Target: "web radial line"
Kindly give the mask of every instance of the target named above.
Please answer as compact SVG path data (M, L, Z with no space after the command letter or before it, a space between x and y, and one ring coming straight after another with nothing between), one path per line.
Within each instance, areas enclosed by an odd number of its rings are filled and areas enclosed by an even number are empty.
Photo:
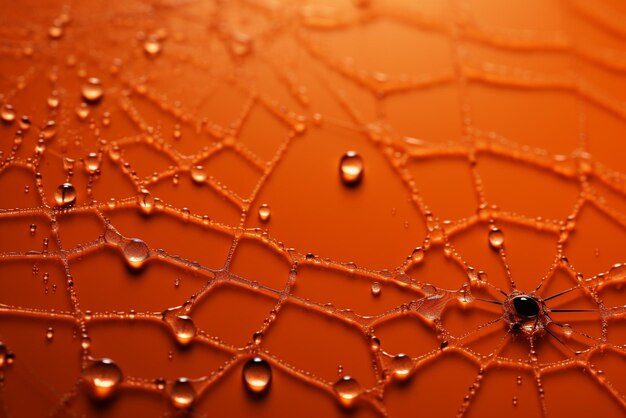
M474 299L480 301L489 303L499 305L503 305L503 302L495 300L485 299L478 297L474 297Z
M474 329L466 333L461 335L458 337L455 338L460 341L480 331L485 328L486 328L503 320L502 316L499 317L494 319L480 325Z
M552 295L543 299L544 301L548 301L566 294L575 290L580 289L580 286L577 286L570 288Z
M550 312L563 312L567 313L567 312L571 313L573 312L577 313L581 312L600 312L600 310L598 309L550 309Z

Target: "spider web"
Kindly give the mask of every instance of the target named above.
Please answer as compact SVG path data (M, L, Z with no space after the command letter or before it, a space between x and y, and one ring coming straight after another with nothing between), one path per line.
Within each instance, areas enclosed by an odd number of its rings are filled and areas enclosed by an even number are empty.
M333 379L293 363L265 345L280 319L296 307L357 331L369 357L367 367L375 377L372 384L362 384L354 410L399 417L408 412L389 407L388 395L399 380L411 379L453 354L472 365L473 382L453 407L458 416L472 415L486 376L510 370L519 386L522 374L532 376L538 411L545 417L559 414L548 407L550 392L543 389L546 377L581 369L619 412L626 410L622 374L596 365L606 353L624 358L624 344L610 330L621 325L625 307L620 292L626 269L613 258L603 271L584 272L570 255L570 243L577 233L581 216L590 206L614 227L623 230L624 175L591 155L592 142L613 140L598 137L590 127L591 113L599 111L621 121L625 116L624 106L593 71L619 78L626 67L618 46L626 30L607 5L574 2L555 6L567 17L563 30L522 30L481 24L468 5L452 1L441 10L373 2L286 3L253 0L230 2L108 2L2 5L0 101L15 108L17 118L0 126L3 150L1 156L3 248L0 265L24 263L44 285L43 297L16 301L3 290L0 313L10 321L32 319L58 334L69 323L79 351L73 387L55 398L51 416L76 416L75 407L83 392L80 375L107 345L91 331L98 323L159 323L176 335L179 315L194 316L222 288L233 287L272 303L244 345L236 345L196 324L193 343L221 353L220 362L191 379L198 403L251 356L260 355L277 370L332 398L340 399ZM270 223L256 221L264 190L305 137L334 134L355 137L374 150L406 192L411 209L423 225L423 237L413 233L409 253L394 254L398 264L355 262L297 246L271 227L280 213L272 211ZM526 138L533 146L480 126L473 93L476 85L538 94L556 92L574 102L576 139L572 148L561 147L560 140ZM95 255L128 262L129 269L115 272L139 283L156 265L176 275L177 303L163 304L160 311L91 309L81 298L90 277L84 261ZM574 191L565 216L527 215L499 208L490 201L481 165L486 158L538 171ZM442 50L418 63L407 58L407 73L380 72L340 54L343 37L380 23L428 35ZM475 206L471 215L455 217L440 214L423 191L413 166L449 158L462 163L469 173ZM401 290L409 299L375 314L363 313L347 299L331 304L329 294L313 297L301 293L301 273L311 271L383 287L383 294ZM440 88L449 88L454 99L444 105L453 125L443 138L414 137L394 114L393 98L427 94ZM540 277L518 277L510 267L509 233L534 230L551 237L550 266ZM545 301L552 322L526 339L504 325L502 302L515 290L538 293ZM411 316L437 343L410 357L390 349L377 331L383 324ZM487 235L502 230L504 244L493 246L502 274L484 273L488 268L470 260L459 237L478 228L483 240L478 245L490 252ZM179 253L165 249L167 242L182 237L132 227L152 218L182 221L185 238L203 247ZM125 374L119 391L142 391L169 398L175 379L154 380L170 372L156 370L153 376ZM261 270L268 257L287 267L283 277L258 279L243 273L236 259L252 243L262 256L248 263ZM90 76L100 78L104 93L101 103L81 105L80 90ZM465 277L458 281L422 270L438 254ZM14 336L7 326L0 338L17 359L1 369L7 388L20 362L20 350L10 345ZM74 184L79 198L70 208L54 205L55 189L65 181ZM577 37L573 22L588 25L605 37L600 48ZM473 47L512 54L514 66L475 57ZM49 232L38 247L14 248L9 236L28 232L35 238ZM536 70L538 53L557 57L556 72ZM27 278L1 277L22 292ZM210 416L210 404L192 410L193 415ZM194 186L209 189L211 194L189 195ZM204 283L198 288L184 287L189 277ZM106 295L106 282L90 285ZM518 398L512 394L506 402L517 408ZM4 405L5 416L22 415ZM25 114L33 124L29 128L19 120ZM78 227L70 219L89 219ZM60 270L58 282L48 277Z

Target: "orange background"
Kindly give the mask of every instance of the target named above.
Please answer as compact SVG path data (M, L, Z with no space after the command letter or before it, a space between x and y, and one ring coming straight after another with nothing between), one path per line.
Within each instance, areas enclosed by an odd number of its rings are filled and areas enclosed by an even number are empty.
M0 416L160 416L173 413L168 389L178 377L189 377L198 393L189 415L222 417L463 416L618 417L626 410L624 299L621 270L596 278L624 260L626 213L624 155L626 7L618 1L338 1L76 2L0 0L0 105L12 105L17 120L0 122L0 340L16 359L0 367ZM462 286L475 297L503 301L513 282L524 294L542 285L537 297L547 297L577 285L577 289L546 303L549 308L596 309L587 313L551 313L552 320L572 325L572 337L550 324L564 345L545 332L535 335L533 355L528 337L511 333L504 321L480 327L502 315L502 306L461 297ZM113 358L125 375L111 400L94 403L80 377L92 359ZM256 354L272 364L273 381L265 396L253 397L242 387L242 364ZM151 255L139 270L127 265L122 247L104 241L106 228L146 242ZM180 306L199 330L190 345L182 347L160 312ZM355 150L364 160L363 181L350 188L340 180L339 161L347 150ZM331 385L345 375L354 376L365 391L351 408L343 408ZM90 76L100 79L104 96L80 118L81 90ZM78 194L72 208L55 207L55 189L69 180ZM403 352L416 362L408 380L393 377L393 357ZM504 250L490 249L488 234L493 225L504 231ZM98 153L99 171L90 174L86 163L88 152ZM427 297L435 286L445 303L440 312ZM54 134L36 147L47 121L55 121ZM263 203L271 208L270 220L261 221L257 212ZM23 114L31 119L31 129L17 133ZM381 341L381 352L372 352L369 341L374 334ZM381 283L380 296L372 295L371 282ZM157 377L168 381L164 391L155 387ZM472 280L469 271L482 272L483 282ZM253 334L261 330L264 338L254 345ZM207 179L193 180L195 170Z

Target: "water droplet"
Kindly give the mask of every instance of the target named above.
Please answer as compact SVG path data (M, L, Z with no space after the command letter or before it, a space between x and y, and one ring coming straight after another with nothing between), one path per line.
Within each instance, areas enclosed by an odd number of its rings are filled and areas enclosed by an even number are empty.
M87 79L87 81L82 87L81 91L82 97L86 102L91 103L96 103L100 101L104 95L104 91L98 78L92 77Z
M375 281L371 283L371 291L372 295L376 296L380 295L382 288L381 284L380 283Z
M151 57L155 57L156 56L160 53L162 49L161 44L157 38L153 36L150 36L144 43L143 47L145 52L147 56Z
M258 331L253 334L253 343L256 345L260 345L262 341L264 335L262 331Z
M64 157L63 160L63 166L65 170L69 172L73 170L74 168L75 160L69 157Z
M380 340L375 336L372 336L370 339L370 348L373 352L377 352L380 350L381 346Z
M6 346L1 342L0 343L0 369L2 369L7 362L7 356L9 352Z
M154 380L154 383L157 389L162 391L163 390L165 389L166 383L165 379L163 377L159 377Z
M31 235L35 235L37 226L35 225L37 224L31 224L29 228L30 233Z
M616 281L623 280L626 278L626 264L619 263L614 265L613 265L606 276L606 280Z
M58 25L51 25L48 31L48 34L51 39L60 39L63 35L63 30L62 26Z
M490 244L492 248L497 249L499 249L503 247L504 243L504 235L502 231L500 229L496 227L492 227L489 232L488 239Z
M191 167L190 172L192 178L195 182L200 183L204 183L207 178L207 174L202 165L196 165Z
M271 215L271 210L269 205L265 203L264 203L262 204L261 204L258 211L259 219L263 222L267 222L269 219Z
M100 160L97 153L93 152L92 152L87 155L87 157L85 161L85 166L87 171L92 174L96 172L99 169L100 165Z
M272 377L271 367L267 361L260 357L254 357L246 362L243 368L242 375L246 388L253 393L262 393L268 390Z
M357 400L363 391L361 386L356 379L349 376L344 376L336 382L333 386L334 391L335 391L339 398L339 400L345 407L349 407L353 405Z
M244 56L250 53L252 49L252 38L248 34L237 32L232 34L231 39L230 45L230 50L234 56Z
M59 105L60 104L60 100L58 96L56 94L52 94L49 98L48 96L47 102L48 106L52 109L56 109Z
M169 324L173 331L178 342L179 343L184 346L189 344L195 336L197 331L196 327L193 321L190 316L184 315L178 315L169 313L164 315L164 320Z
M51 341L54 337L54 329L51 327L49 327L46 332L46 340Z
M354 151L348 151L341 157L340 164L340 176L345 185L353 186L359 184L363 177L364 165L361 157Z
M395 377L400 380L404 380L409 377L414 365L412 359L408 355L404 354L397 354L391 361L391 370L394 376Z
M80 120L84 120L89 116L90 110L87 104L83 102L76 108L76 113L78 117Z
M563 324L562 329L564 335L568 337L570 337L573 333L573 328L568 324Z
M517 406L518 404L518 400L517 396L513 396L512 401L513 406Z
M49 139L53 138L56 134L56 123L53 121L48 121L41 130L41 134L44 139Z
M5 104L0 111L0 118L1 118L3 122L10 123L14 121L16 117L16 113L12 105L8 104Z
M137 203L141 209L145 214L150 214L154 207L155 203L155 199L153 198L148 190L143 189L140 195L137 196Z
M125 257L129 265L134 268L140 268L145 262L149 257L150 251L148 245L144 241L137 238L132 238L125 244L123 251Z
M170 393L172 404L178 408L186 408L191 406L194 401L196 397L196 392L188 378L181 377L176 380L173 384Z
M32 123L29 117L25 115L21 117L19 122L19 126L21 130L25 131L29 130L32 124Z
M416 247L413 251L411 255L411 258L412 262L417 263L421 262L424 259L425 253L424 249L421 247Z
M64 183L57 187L54 195L57 206L62 207L67 207L71 206L75 203L77 196L76 191L74 187L71 183Z
M112 360L107 358L103 358L95 361L83 371L82 377L84 382L88 387L92 396L98 399L102 399L111 395L124 378L121 370L117 364Z

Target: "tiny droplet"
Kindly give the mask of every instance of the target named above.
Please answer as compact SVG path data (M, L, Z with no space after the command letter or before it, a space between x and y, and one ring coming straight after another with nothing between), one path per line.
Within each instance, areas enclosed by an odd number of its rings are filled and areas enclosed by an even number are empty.
M98 78L92 77L87 79L87 81L82 87L81 91L83 100L88 103L96 103L100 101L104 95L104 91Z
M408 355L404 354L397 354L391 361L391 370L394 376L395 377L400 380L404 380L409 377L414 365L412 359Z
M266 222L270 219L271 215L271 210L269 205L265 203L264 203L260 205L258 212L259 218L262 222Z
M354 151L348 151L340 158L340 176L344 184L351 186L357 185L362 180L364 168L363 159Z
M143 47L145 54L149 57L154 57L160 54L162 49L161 43L158 38L154 36L150 36L144 43Z
M376 281L371 283L371 291L372 295L376 296L380 295L382 288L381 284L378 282Z
M10 123L14 121L16 117L16 113L12 105L8 104L5 104L0 111L0 118L1 118L3 122Z

